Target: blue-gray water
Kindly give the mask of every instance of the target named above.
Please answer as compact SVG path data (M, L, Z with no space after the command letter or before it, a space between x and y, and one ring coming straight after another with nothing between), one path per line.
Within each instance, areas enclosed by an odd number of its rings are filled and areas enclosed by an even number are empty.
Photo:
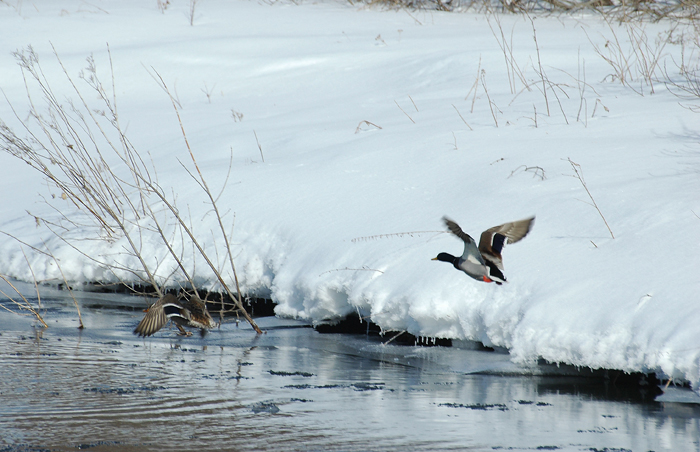
M226 323L206 336L179 337L171 327L148 339L137 338L130 333L143 314L140 310L106 308L124 303L124 297L85 295L81 300L85 329L79 331L74 307L65 301L43 300L48 329L38 328L36 320L0 311L0 451L49 450L274 450L387 451L391 450L556 451L700 451L700 404L633 401L611 388L581 378L551 376L546 368L524 369L512 364L507 355L452 347L423 348L381 344L380 338L319 333L298 323L271 318L258 319L266 334L257 337L245 324Z

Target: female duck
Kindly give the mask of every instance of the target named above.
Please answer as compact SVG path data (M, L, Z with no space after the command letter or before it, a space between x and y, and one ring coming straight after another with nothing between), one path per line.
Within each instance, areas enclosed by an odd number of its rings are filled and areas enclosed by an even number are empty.
M193 334L185 330L183 326L195 328L200 328L203 337L207 330L216 327L216 325L208 311L204 302L195 295L189 299L179 299L171 294L166 294L148 308L144 317L134 330L134 334L141 336L150 336L158 331L171 319L179 330L179 335L191 336Z

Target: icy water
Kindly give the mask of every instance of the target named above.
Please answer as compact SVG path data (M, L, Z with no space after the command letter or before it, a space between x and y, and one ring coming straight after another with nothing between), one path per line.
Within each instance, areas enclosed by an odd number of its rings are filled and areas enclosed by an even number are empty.
M48 329L39 328L34 320L0 311L0 451L75 450L109 451L174 450L367 451L442 450L497 451L700 451L700 404L640 400L596 381L578 377L554 376L551 367L523 368L511 364L506 353L471 350L467 347L413 347L382 343L380 338L359 335L320 334L302 323L272 318L258 319L266 334L257 337L245 324L226 323L206 336L179 337L171 327L148 339L137 338L130 333L144 313L135 308L114 308L125 303L125 297L88 295L81 300L85 329L78 331L75 310L69 303L44 300ZM694 396L676 389L681 398Z

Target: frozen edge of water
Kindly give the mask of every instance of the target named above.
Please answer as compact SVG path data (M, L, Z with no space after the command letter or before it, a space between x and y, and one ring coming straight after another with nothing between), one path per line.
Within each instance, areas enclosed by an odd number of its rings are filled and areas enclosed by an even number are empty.
M516 364L510 358L509 350L501 347L495 348L485 347L478 341L449 339L449 347L427 346L439 338L417 338L403 331L404 340L391 344L385 343L401 332L383 331L381 342L367 342L364 332L379 335L380 331L376 325L350 316L334 324L313 324L309 321L273 316L263 316L255 319L261 329L270 331L285 328L314 327L317 331L347 335L343 342L350 345L346 353L390 363L409 366L431 367L463 374L476 374L506 376L553 376L587 378L633 386L654 386L659 388L659 392L654 400L660 402L695 403L700 405L700 395L691 388L688 381L672 380L673 386L662 386L662 381L668 381L666 375L655 371L630 373L617 369L604 369L580 368L567 363L551 363L541 359L531 365ZM74 290L74 295L86 308L125 311L140 310L149 303L149 299L128 294L90 290ZM67 310L74 309L73 301L65 290L45 285L40 288L43 300L59 301ZM32 284L17 281L17 286L30 301L36 303L36 292ZM448 351L455 348L470 351L490 351L490 353L465 353L462 359L455 359L455 354ZM265 303L272 303L272 300L256 299ZM45 309L49 312L55 310L53 306ZM426 345L410 345L410 341ZM243 329L248 327L243 320Z

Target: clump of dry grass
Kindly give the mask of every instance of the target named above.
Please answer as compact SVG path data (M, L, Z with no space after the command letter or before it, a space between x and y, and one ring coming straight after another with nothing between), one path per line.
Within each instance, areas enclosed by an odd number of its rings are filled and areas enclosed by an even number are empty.
M6 297L10 302L18 308L17 314L24 315L24 311L28 311L31 315L35 316L44 327L48 329L48 326L44 320L40 312L41 300L38 288L37 291L37 307L33 306L32 304L11 281L7 276L0 274L0 279L10 286L13 291L21 298L21 301L15 299L2 289L0 289L0 293ZM15 313L16 312L3 305L0 305L4 309L9 312ZM81 326L82 328L82 321Z
M197 163L178 112L177 104L161 77L157 77L172 102L191 161L190 166L182 165L201 190L218 220L219 234L236 288L234 294L223 277L223 268L219 267L204 248L190 221L184 217L177 205L175 192L170 194L158 183L156 168L147 162L129 140L120 124L112 74L111 81L111 96L100 80L94 60L89 56L87 67L80 76L101 105L97 108L87 102L86 97L63 65L54 48L54 54L77 101L60 102L40 65L38 55L30 47L14 54L24 74L30 108L29 119L25 120L15 113L17 119L24 129L25 137L20 136L0 120L0 149L21 160L40 173L69 205L62 207L51 206L58 214L58 220L36 217L38 223L44 225L60 240L119 279L129 279L123 283L128 287L135 281L150 287L160 297L168 285L179 284L185 289L195 292L194 267L188 268L184 262L185 249L190 249L211 269L223 291L234 301L237 309L257 332L262 332L244 309L230 243L217 201ZM91 235L88 239L101 241L108 245L123 241L127 245L121 250L115 250L113 255L94 256L80 250L82 237L73 236L75 229ZM144 251L144 234L161 238L162 249L158 256L145 256ZM167 271L161 268L167 256L176 262L176 268ZM139 263L139 268L124 266L124 254ZM41 99L34 99L30 85L41 93Z
M672 59L671 67L675 67L675 72L669 69L668 65L664 64L663 73L663 81L668 90L680 99L684 107L696 112L700 112L700 77L700 23L695 23L693 33L682 33L678 39L678 43L681 47L681 53L679 61Z
M678 20L697 20L700 16L700 0L673 0L669 1L645 0L372 0L356 1L350 0L354 4L364 4L394 9L450 11L472 10L480 12L492 12L513 13L517 14L525 12L550 13L567 13L588 10L601 14L613 20L626 21L644 19L654 21L665 19Z

